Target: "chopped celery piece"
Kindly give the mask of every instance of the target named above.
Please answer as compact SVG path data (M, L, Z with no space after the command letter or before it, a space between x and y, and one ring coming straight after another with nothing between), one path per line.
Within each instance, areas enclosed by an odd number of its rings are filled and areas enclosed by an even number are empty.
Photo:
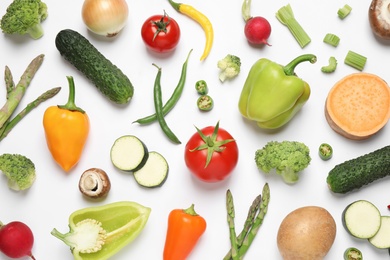
M301 47L302 48L304 47L311 42L311 39L298 22L295 18L291 7L289 3L288 5L282 7L278 10L276 14L276 18L284 25L288 28L297 41Z
M336 35L331 33L327 33L324 38L323 41L323 42L333 46L336 47L337 47L340 41L340 38Z
M350 13L352 11L352 7L351 7L347 4L346 4L341 8L339 8L337 13L339 17L339 18L343 19L347 17Z
M322 72L327 73L331 73L335 71L337 66L337 61L335 57L333 56L332 55L329 59L329 64L327 66L323 66L321 69Z
M366 57L361 55L357 53L349 50L345 58L344 63L356 69L361 71L363 70L366 63L367 59Z

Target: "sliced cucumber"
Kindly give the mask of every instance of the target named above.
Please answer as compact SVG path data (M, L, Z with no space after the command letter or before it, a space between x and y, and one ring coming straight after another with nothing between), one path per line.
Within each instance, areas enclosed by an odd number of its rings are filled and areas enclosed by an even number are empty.
M390 248L390 235L389 237L390 231L390 216L382 216L381 219L381 225L379 230L373 237L369 238L369 242L377 248L381 249L385 249Z
M377 207L370 202L365 200L358 200L348 205L345 209L342 214L342 221L345 229L353 236L358 238L365 239L372 238L378 231L381 225L381 215Z
M120 170L133 172L143 167L147 160L149 155L148 150L146 146L140 139L135 136L131 135L126 135L120 137L116 139L111 149L110 154L111 160L114 166Z
M153 151L149 153L148 159L143 167L138 170L134 172L134 176L137 183L142 186L150 188L158 187L162 185L166 180L168 176L169 167L167 162L165 158L158 152Z

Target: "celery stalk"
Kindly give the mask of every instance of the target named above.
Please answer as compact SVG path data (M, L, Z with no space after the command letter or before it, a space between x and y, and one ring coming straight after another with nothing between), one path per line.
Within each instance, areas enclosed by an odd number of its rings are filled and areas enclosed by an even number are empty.
M344 60L344 63L360 71L361 71L364 69L367 59L366 57L362 55L352 51L348 51L348 52Z
M302 48L303 48L312 41L311 40L311 39L296 19L295 19L292 8L291 8L290 4L287 5L282 7L278 10L276 14L276 18L284 25L288 28L301 47Z
M331 33L327 33L324 38L323 41L323 42L333 46L336 47L337 47L340 41L340 38L336 35Z

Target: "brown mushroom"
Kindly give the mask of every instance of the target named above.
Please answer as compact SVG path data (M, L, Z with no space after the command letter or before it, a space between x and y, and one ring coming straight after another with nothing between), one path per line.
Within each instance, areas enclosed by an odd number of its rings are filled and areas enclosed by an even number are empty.
M79 190L86 196L90 198L99 198L103 197L107 195L111 187L110 181L108 176L104 170L97 168L92 168L83 172L83 173L80 178L79 185Z
M390 0L372 0L369 10L369 22L372 30L375 35L381 39L388 40L390 40Z

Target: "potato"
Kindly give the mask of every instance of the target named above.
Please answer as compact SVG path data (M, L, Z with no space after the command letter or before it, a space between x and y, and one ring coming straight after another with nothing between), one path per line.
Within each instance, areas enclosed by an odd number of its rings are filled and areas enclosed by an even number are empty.
M324 208L316 206L306 206L297 209L288 214L283 220L279 228L277 236L277 245L280 253L284 260L319 260L324 258L329 251L335 239L336 233L336 224L331 214Z

